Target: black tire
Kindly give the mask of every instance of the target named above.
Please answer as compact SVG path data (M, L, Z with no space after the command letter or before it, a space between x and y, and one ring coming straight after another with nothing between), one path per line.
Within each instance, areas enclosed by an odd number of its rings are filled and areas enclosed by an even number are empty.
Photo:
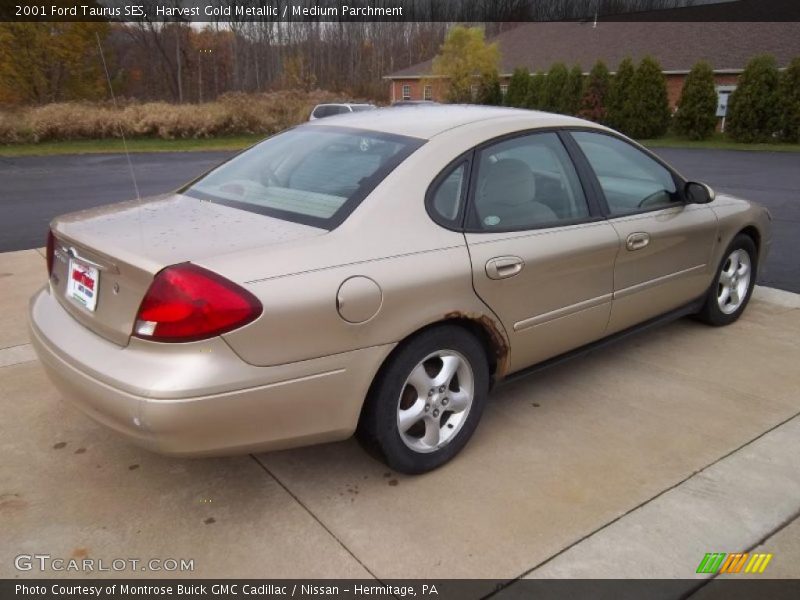
M724 326L733 323L741 316L750 300L757 276L757 263L758 259L756 245L749 236L740 233L733 240L726 250L717 271L712 285L709 290L703 307L696 317L705 323L714 326ZM743 299L736 309L729 313L724 312L721 308L717 297L721 288L721 278L724 272L729 266L729 259L735 251L742 251L747 253L750 263L750 279Z
M452 459L466 444L474 432L480 420L488 394L490 377L487 357L482 344L464 328L454 325L440 325L424 331L411 338L398 347L379 372L369 391L356 433L357 438L365 449L382 460L393 470L408 474L419 474L435 469ZM407 381L416 367L427 357L439 352L456 354L468 364L470 371L458 371L445 391L434 395L430 405L426 397ZM432 420L434 408L440 415L442 430L452 437L436 449L425 451L418 451L409 446L403 438L413 440L413 429L421 423L423 431L427 431L428 421ZM458 373L465 373L465 382L471 373L473 391L471 405L462 418L454 419L457 413L447 411L448 394L457 394L462 390ZM401 435L397 416L403 402L430 406L432 411ZM444 361L437 357L431 357L424 364L426 374L443 374ZM445 428L453 429L456 421L455 431L451 434ZM424 435L418 443L424 445Z

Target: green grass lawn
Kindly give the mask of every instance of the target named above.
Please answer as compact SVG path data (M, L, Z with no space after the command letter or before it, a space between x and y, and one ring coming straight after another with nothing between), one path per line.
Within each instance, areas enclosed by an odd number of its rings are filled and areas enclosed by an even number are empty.
M264 134L201 139L186 139L166 140L154 138L137 138L127 140L128 151L133 153L150 152L230 151L241 150L265 138ZM102 139L100 140L87 140L0 145L0 156L8 157L21 156L39 156L73 154L106 153L121 153L125 151L121 139Z
M800 144L778 143L760 143L748 144L735 142L729 139L724 134L716 133L711 139L700 141L691 141L671 135L656 139L646 140L639 140L644 145L651 148L690 148L747 151L792 152L800 152Z
M203 151L234 151L243 149L263 139L263 134L202 139L187 139L165 140L154 138L137 138L126 141L130 152L180 152ZM0 156L6 157L23 156L43 156L65 154L120 153L124 151L122 141L117 139L71 141L0 145ZM731 141L722 134L716 134L711 139L702 141L691 141L672 136L649 140L642 140L643 145L653 148L693 148L749 151L800 152L800 144L765 143L753 144L742 144Z

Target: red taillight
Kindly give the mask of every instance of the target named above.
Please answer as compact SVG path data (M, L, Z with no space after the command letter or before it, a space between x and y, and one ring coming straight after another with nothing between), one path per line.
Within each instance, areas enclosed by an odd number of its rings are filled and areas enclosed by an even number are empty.
M52 273L54 262L55 240L52 230L48 230L48 233L46 247L46 258L48 278Z
M186 263L166 268L157 274L140 306L133 332L136 337L163 342L185 342L209 338L227 332L251 322L259 316L263 309L258 299L248 291L212 272L190 263Z

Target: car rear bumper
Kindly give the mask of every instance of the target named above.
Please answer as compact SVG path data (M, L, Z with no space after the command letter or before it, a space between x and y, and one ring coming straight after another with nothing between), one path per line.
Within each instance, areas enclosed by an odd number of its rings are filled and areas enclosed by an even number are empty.
M279 449L347 438L354 432L370 382L393 345L381 346L277 366L257 367L246 363L220 338L184 344L161 344L134 339L124 348L103 339L73 319L45 287L30 302L30 332L32 342L46 372L63 396L99 422L119 432L137 444L160 453L183 456L219 455Z

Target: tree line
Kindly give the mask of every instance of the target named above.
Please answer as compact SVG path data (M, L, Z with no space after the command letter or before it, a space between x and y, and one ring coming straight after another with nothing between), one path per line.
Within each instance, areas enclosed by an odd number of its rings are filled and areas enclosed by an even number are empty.
M97 42L99 37L115 92L120 96L143 101L196 102L212 100L228 92L260 92L284 89L320 89L351 94L355 98L387 99L387 86L382 76L433 57L454 21L481 21L488 16L508 15L509 22L522 15L531 20L552 20L692 5L696 0L503 0L412 0L405 8L431 17L418 22L313 22L249 21L230 17L206 23L142 21L123 23L21 23L9 18L0 20L0 103L24 105L106 99L108 88ZM183 0L139 0L149 14L155 14L155 6L181 6ZM489 37L516 25L508 22L483 23ZM236 0L239 6L260 6L262 0ZM312 6L320 0L291 0L291 4ZM290 0L276 0L270 4L282 8ZM98 0L83 0L86 5L98 6ZM232 0L213 0L220 5ZM373 5L382 5L384 0L374 0Z
M481 29L461 27L451 30L434 62L434 74L446 80L446 100L450 102L476 102L489 105L503 105L573 115L607 125L637 139L660 138L670 131L692 140L708 139L715 131L718 123L717 112L718 100L713 69L707 62L698 61L686 77L675 111L670 108L666 78L658 61L649 55L636 64L629 58L623 59L613 75L602 60L598 60L586 77L580 65L569 67L562 63L554 63L548 71L533 73L522 67L515 69L503 95L498 71L499 51L496 44L487 43ZM786 70L780 71L773 56L755 56L747 65L729 99L726 131L733 140L744 142L766 142L779 140L800 143L800 57L794 59Z

